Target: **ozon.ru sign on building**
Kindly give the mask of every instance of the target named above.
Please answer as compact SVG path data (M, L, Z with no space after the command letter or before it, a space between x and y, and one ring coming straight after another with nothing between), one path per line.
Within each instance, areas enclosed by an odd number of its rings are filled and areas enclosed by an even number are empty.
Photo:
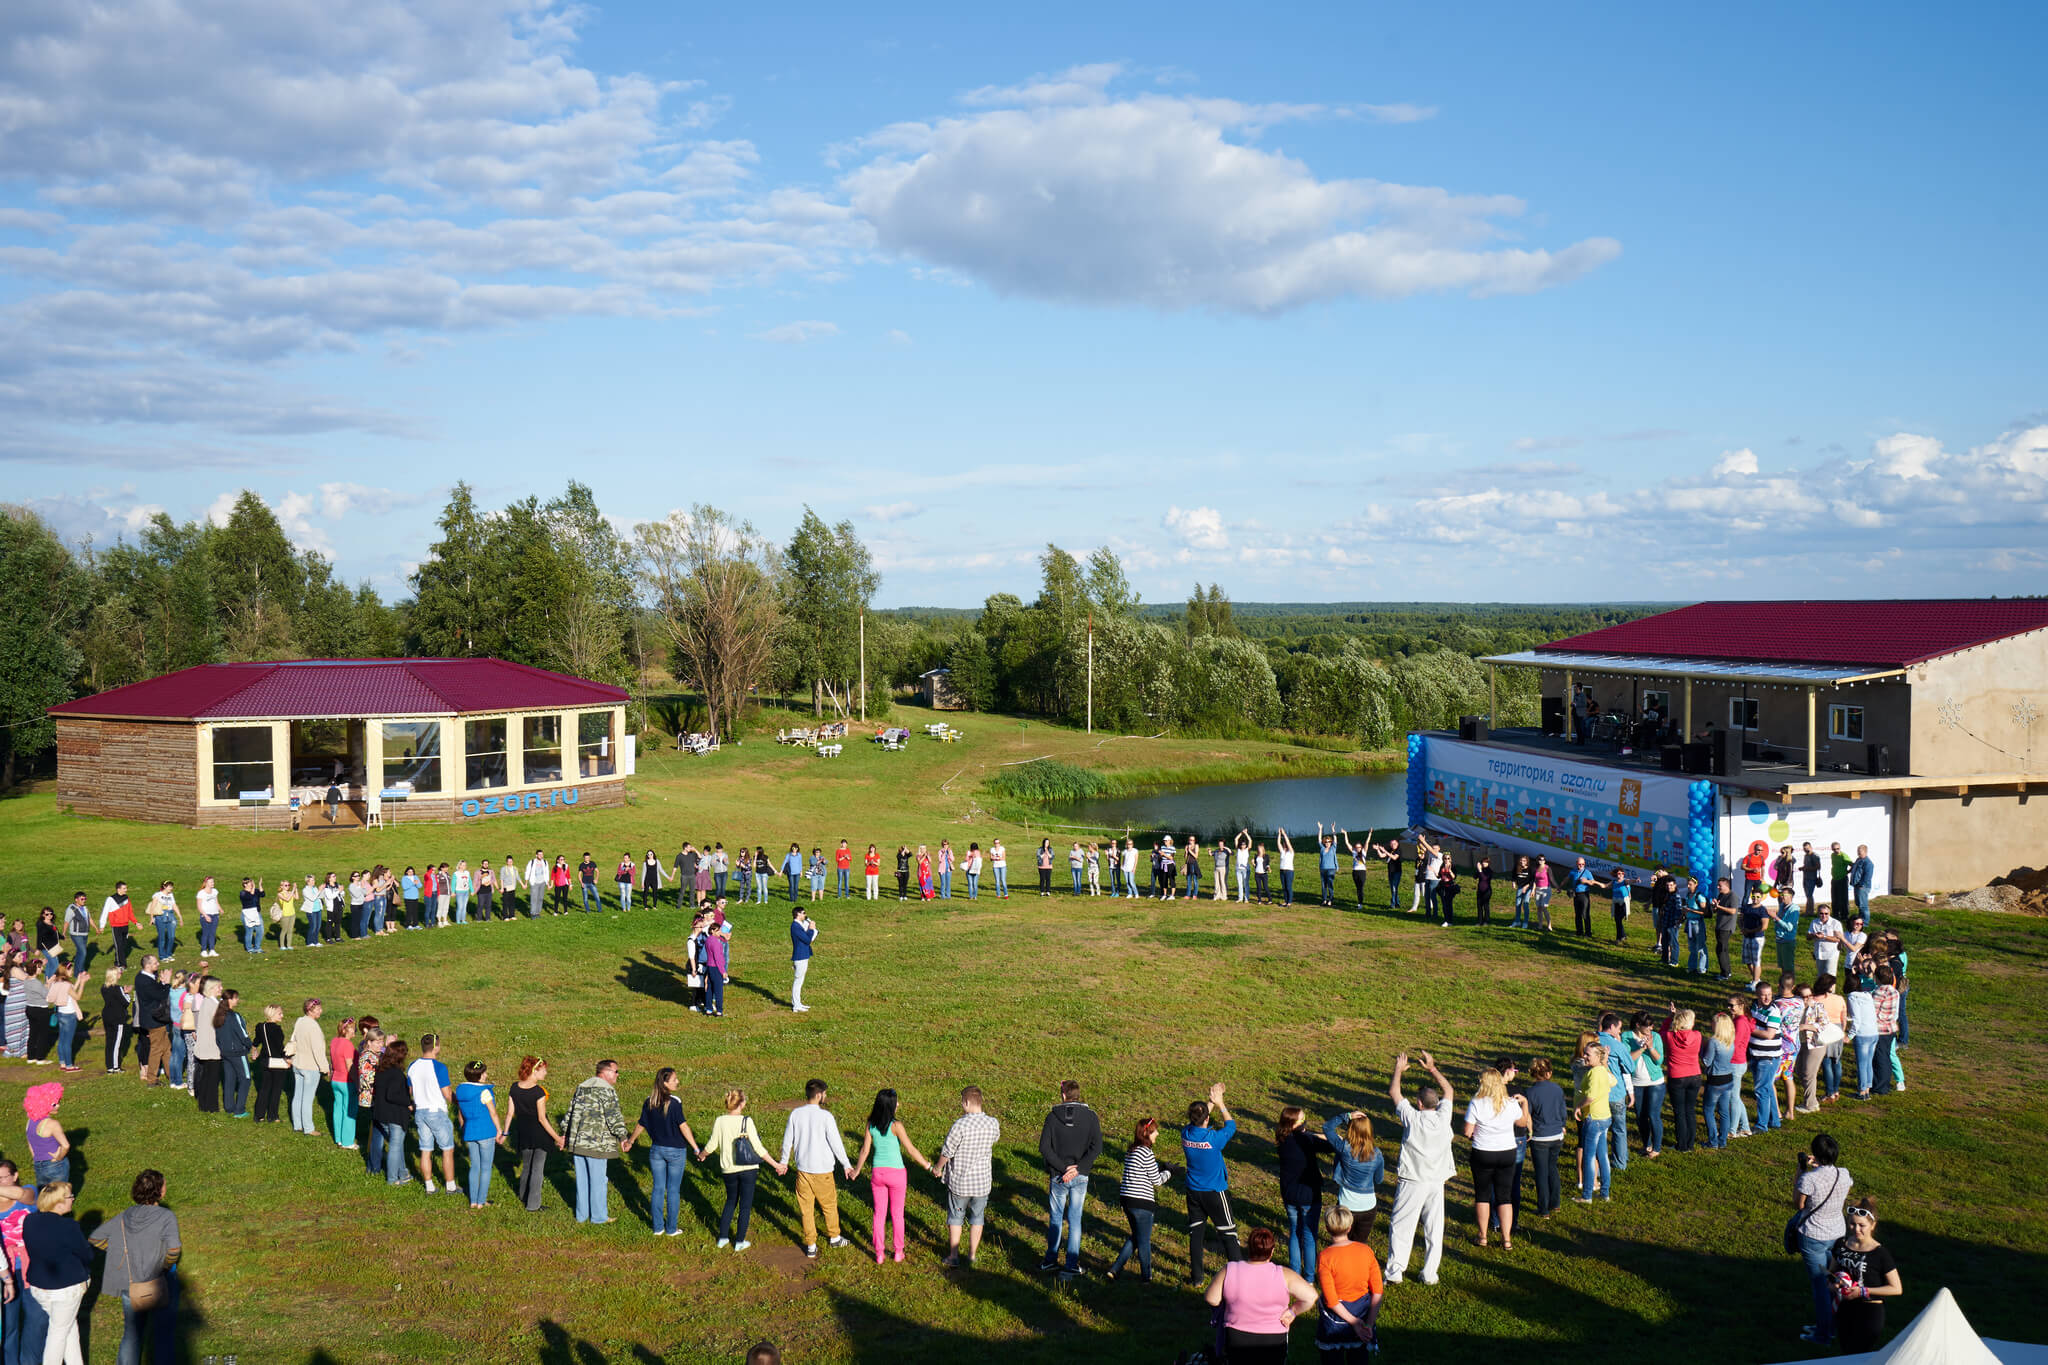
M568 787L542 791L515 793L502 797L472 798L464 800L460 807L461 816L467 818L576 805L579 798L578 788Z

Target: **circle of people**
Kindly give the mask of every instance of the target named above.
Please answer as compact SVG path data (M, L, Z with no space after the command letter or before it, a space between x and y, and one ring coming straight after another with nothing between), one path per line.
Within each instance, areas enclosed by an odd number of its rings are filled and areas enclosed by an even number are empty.
M870 1177L873 1257L902 1261L909 1165L931 1172L945 1189L948 1267L977 1259L1001 1126L972 1085L934 1158L917 1148L890 1088L877 1093L852 1159L821 1079L810 1082L774 1157L734 1087L702 1141L685 1118L677 1070L662 1067L629 1128L610 1059L574 1086L566 1112L551 1113L544 1058L523 1057L501 1103L487 1063L469 1061L456 1079L431 1032L414 1047L371 1017L345 1019L327 1036L322 1001L304 1000L288 1028L283 1006L266 1004L252 1027L237 993L207 968L173 969L180 913L167 880L139 916L119 883L98 916L116 942L100 993L106 1071L123 1074L131 1036L147 1041L135 1075L191 1094L199 1111L250 1117L274 1123L287 1085L291 1126L310 1135L322 1110L336 1145L359 1149L367 1171L396 1187L414 1183L407 1142L427 1193L467 1193L471 1211L487 1208L498 1148L516 1152L513 1192L527 1211L541 1209L548 1155L572 1157L577 1222L608 1223L606 1166L648 1137L654 1234L677 1236L681 1185L690 1161L714 1162L726 1189L716 1246L745 1251L760 1169L794 1176L806 1256L844 1246L835 1173ZM1685 914L1658 920L1657 954L1675 966L1682 932L1693 971L1704 971L1706 914L1715 914L1726 980L1728 935L1739 928L1750 982L1707 1022L1690 1009L1603 1015L1578 1039L1568 1096L1546 1057L1485 1067L1464 1116L1480 1244L1510 1248L1526 1168L1532 1168L1538 1217L1559 1212L1566 1128L1576 1127L1575 1203L1605 1202L1629 1161L1628 1114L1635 1113L1643 1158L1664 1154L1668 1101L1674 1150L1718 1149L1839 1100L1846 1043L1861 1100L1904 1088L1906 952L1896 931L1874 934L1818 908L1807 932L1816 974L1797 982L1797 907L1782 884L1775 907L1753 880L1739 902L1724 879L1712 901L1660 871L1651 897ZM1179 1128L1191 1283L1201 1283L1208 1239L1219 1242L1226 1264L1204 1290L1232 1360L1281 1359L1294 1317L1314 1310L1318 1343L1331 1352L1372 1351L1385 1286L1402 1284L1422 1234L1421 1283L1435 1284L1443 1250L1444 1184L1452 1176L1453 1088L1425 1052L1427 1079L1411 1103L1402 1092L1409 1058L1396 1057L1388 1093L1402 1131L1385 1274L1369 1242L1387 1164L1364 1110L1336 1114L1320 1125L1291 1105L1274 1126L1286 1229L1237 1231L1223 1151L1238 1132L1220 1083L1187 1107ZM1882 1336L1882 1299L1898 1293L1897 1268L1874 1239L1875 1209L1846 1203L1852 1184L1823 1133L1795 1176L1796 1239L1814 1290L1810 1341L1874 1342ZM266 916L286 951L302 906L307 946L466 922L473 896L482 922L510 917L518 903L491 894L518 881L442 868L352 872L337 915L319 879L283 883ZM7 1305L62 1335L69 1274L91 1261L68 1237L70 1268L42 1272L25 1228L36 1214L68 1214L69 1142L58 1114L63 1086L33 1086L26 1102L34 1185L0 1165L0 1199L16 1196L0 1227L14 1272ZM18 929L6 947L5 1053L44 1065L54 1039L63 1071L77 1072L75 1044L84 1022L78 973L95 946L82 892L62 921L75 953L67 962L46 910L32 951ZM1070 1080L1040 1130L1050 1215L1043 1273L1079 1277L1088 1181L1103 1152L1100 1122ZM766 901L765 855L727 861L686 844L674 880L693 889L691 1010L722 1015L726 888ZM1151 1280L1158 1196L1174 1174L1154 1150L1162 1125L1149 1116L1134 1123L1117 1190L1128 1233L1104 1277ZM898 897L939 897L957 865L974 896L985 870L1008 895L1001 841L988 850L897 850ZM537 854L527 865L528 913L568 913L567 860ZM653 855L619 862L616 906L630 910L635 882L653 904L670 879ZM175 1284L175 1219L123 1273ZM792 912L792 1007L797 1010L817 928L799 902ZM264 951L265 888L253 877L241 889L245 952ZM219 891L208 877L198 891L200 958L218 958ZM793 844L783 869L793 903L805 874L814 900L825 895L824 867ZM174 1295L160 1287L127 1317L131 1332L154 1334ZM1527 859L1516 871L1518 924L1546 921ZM121 979L141 919L158 935L131 987ZM1383 861L1397 906L1401 840L1365 846ZM872 844L861 858L864 898L877 899L882 857ZM576 870L585 908L602 908L588 854ZM1450 857L1418 835L1418 882ZM1112 895L1139 894L1123 868L1136 845L1122 841ZM1761 980L1765 934L1777 937L1778 983ZM836 857L840 895L849 895L853 854L843 840ZM1051 841L1039 845L1039 892L1050 895ZM1323 1210L1323 1158L1330 1159L1338 1199ZM1281 834L1283 898L1292 899L1291 851ZM1582 862L1572 882L1575 897L1593 893ZM1157 866L1152 895L1177 894ZM464 1182L456 1182L456 1147L467 1149ZM1075 893L1095 881L1076 863ZM1178 894L1199 895L1199 870Z

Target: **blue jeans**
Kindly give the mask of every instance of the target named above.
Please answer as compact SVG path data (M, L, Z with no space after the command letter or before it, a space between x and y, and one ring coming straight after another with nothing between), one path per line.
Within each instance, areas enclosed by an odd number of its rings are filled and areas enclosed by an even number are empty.
M1130 1231L1110 1269L1111 1276L1118 1274L1134 1253L1137 1257L1141 1274L1149 1279L1151 1272L1151 1237L1156 1211L1151 1208L1126 1206L1125 1211Z
M713 874L714 896L721 899L726 897L729 878L730 874L726 872L717 872Z
M601 894L595 884L587 882L579 882L581 908L583 912L589 913L595 910L602 911L602 901Z
M293 1089L290 1105L291 1124L295 1131L310 1134L316 1132L313 1120L321 1078L319 1071L295 1066L292 1071Z
M1285 903L1291 904L1293 900L1294 873L1290 870L1280 872L1282 888L1281 900Z
M1518 929L1527 929L1532 886L1516 887L1514 898L1514 915L1511 927Z
M993 867L996 893L1002 896L1007 896L1007 872L1006 865Z
M407 1178L404 1162L406 1131L403 1125L394 1123L379 1123L377 1128L382 1140L385 1176L388 1184L396 1184Z
M9 1271L13 1278L15 1293L0 1312L0 1336L4 1336L4 1365L41 1365L48 1321L46 1312L30 1293L24 1276L18 1272Z
M156 953L159 958L168 958L174 955L176 921L171 916L160 916L153 921L156 931Z
M1705 921L1688 919L1685 928L1687 946L1688 968L1692 974L1703 975L1709 971L1709 959Z
M1829 1282L1829 1269L1833 1243L1827 1239L1806 1237L1802 1235L1799 1239L1801 1257L1809 1278L1816 1326L1823 1342L1833 1337L1834 1317L1832 1295Z
M261 924L253 925L244 924L243 929L243 939L246 953L261 953L263 949L263 939L264 931Z
M183 1030L174 1026L170 1030L170 1057L169 1066L170 1082L174 1087L184 1085L187 1075L187 1057L188 1041Z
M1184 896L1189 899L1199 898L1200 893L1201 879L1198 871L1190 870L1185 879Z
M201 950L210 953L216 951L219 922L219 916L210 917L202 916L200 921L199 936Z
M1053 1178L1049 1184L1048 1204L1050 1216L1046 1262L1051 1263L1058 1257L1064 1227L1065 1253L1065 1271L1072 1272L1079 1270L1083 1217L1089 1177L1080 1173L1071 1182Z
M1389 899L1390 909L1399 909L1400 893L1401 878L1399 874L1390 870L1388 875Z
M1842 1065L1839 1054L1839 1045L1835 1045L1823 1054L1820 1073L1824 1096L1832 1099L1839 1093L1842 1079Z
M488 1203L488 1194L497 1143L493 1140L473 1140L466 1143L468 1159L467 1176L467 1188L469 1201L473 1206Z
M1613 1116L1609 1121L1609 1134L1613 1147L1613 1165L1615 1170L1626 1171L1628 1164L1628 1143L1626 1089L1618 1086L1610 1093L1610 1104Z
M606 1179L608 1162L605 1158L573 1155L575 1178L575 1222L601 1224L608 1221Z
M1751 1060L1752 1087L1755 1093L1757 1109L1754 1126L1757 1131L1769 1131L1782 1125L1777 1104L1775 1084L1780 1067L1780 1059L1772 1058Z
M948 869L940 872L938 876L938 898L948 900L952 899L952 872ZM1903 1008L1901 1014L1901 1022L1903 1027Z
M306 943L317 945L322 941L323 910L309 904L307 911L307 929L305 937Z
M814 872L809 875L809 889L814 899L822 898L826 885L826 875L822 872Z
M1317 1208L1311 1204L1307 1206L1287 1204L1285 1210L1287 1225L1287 1248L1290 1267L1305 1279L1314 1284L1317 1261Z
M60 1010L55 1015L55 1022L57 1030L57 1048L60 1065L67 1068L74 1065L75 1041L76 1030L79 1021L78 1017Z
M1909 990L1902 988L1899 993L1897 1019L1897 1031L1894 1046L1894 1050L1903 1050L1907 1048L1909 1040L1908 1005Z
M455 893L455 923L462 924L467 924L467 910L471 892L464 890L460 890Z
M786 875L788 898L791 904L799 903L799 878L797 874L789 873Z
M1336 881L1334 869L1319 868L1320 884L1320 903L1327 906L1333 904L1334 898Z
M770 877L765 875L757 875L755 879L753 901L764 905L768 903L770 891Z
M1860 1094L1867 1094L1873 1089L1874 1058L1878 1039L1873 1035L1855 1037L1849 1040L1852 1044Z
M723 1000L724 974L707 965L705 973L705 1009L716 1014L722 1014Z
M652 1182L650 1223L655 1231L673 1234L678 1231L680 1191L690 1155L685 1147L651 1146L649 1159Z
M366 1171L373 1175L383 1169L386 1145L386 1126L371 1122L365 1148Z
M1596 1186L1603 1197L1611 1195L1612 1169L1608 1149L1607 1134L1613 1120L1587 1119L1582 1122L1582 1176L1581 1199L1592 1199Z
M966 877L968 891L967 898L972 901L978 898L978 892L979 874L969 873Z
M1077 896L1083 894L1083 870L1078 866L1070 865L1070 870L1072 886L1072 893Z
M73 965L76 973L81 975L85 972L90 952L90 943L89 934L73 933L70 937L74 948Z
M1730 1077L1726 1083L1717 1085L1709 1084L1705 1090L1706 1146L1722 1149L1727 1145L1734 1131L1738 1101L1739 1078Z
M1654 1085L1639 1086L1636 1093L1639 1131L1647 1151L1662 1151L1664 1139L1663 1111L1667 1085L1661 1082Z
M851 876L850 867L836 868L836 886L837 896L842 899L849 898L851 894Z
M170 1362L174 1359L176 1311L179 1284L174 1266L165 1269L166 1294L156 1307L138 1313L130 1304L125 1294L121 1295L123 1330L117 1357L118 1365L140 1365L145 1337L149 1343L151 1362Z

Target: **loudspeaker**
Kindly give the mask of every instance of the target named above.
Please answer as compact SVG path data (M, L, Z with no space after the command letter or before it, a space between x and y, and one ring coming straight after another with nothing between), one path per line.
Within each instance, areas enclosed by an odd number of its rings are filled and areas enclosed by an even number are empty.
M1660 749L1661 770L1677 773L1683 769L1684 751L1682 746L1675 744L1665 744Z
M1460 717L1459 726L1459 736L1461 740L1471 742L1485 742L1489 735L1489 727L1485 717L1468 715Z
M1714 769L1714 745L1704 742L1689 742L1681 745L1682 771L1694 775L1709 775Z
M1725 777L1741 776L1743 770L1744 750L1743 743L1738 734L1724 729L1718 729L1713 732L1713 775Z
M1870 742L1867 746L1867 758L1866 771L1873 776L1889 776L1894 774L1888 745Z
M1541 728L1543 734L1553 736L1564 736L1566 707L1564 697L1544 696L1541 700Z

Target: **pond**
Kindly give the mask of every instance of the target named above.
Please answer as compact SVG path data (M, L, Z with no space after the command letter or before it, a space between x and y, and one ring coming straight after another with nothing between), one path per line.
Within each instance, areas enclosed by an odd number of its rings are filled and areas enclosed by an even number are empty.
M1163 788L1135 796L1096 798L1053 806L1048 813L1054 823L1122 828L1127 825L1137 832L1194 833L1205 840L1233 836L1242 828L1270 838L1275 830L1285 826L1292 840L1313 839L1317 822L1334 823L1358 836L1371 828L1384 833L1407 824L1407 773L1397 772L1295 778Z

